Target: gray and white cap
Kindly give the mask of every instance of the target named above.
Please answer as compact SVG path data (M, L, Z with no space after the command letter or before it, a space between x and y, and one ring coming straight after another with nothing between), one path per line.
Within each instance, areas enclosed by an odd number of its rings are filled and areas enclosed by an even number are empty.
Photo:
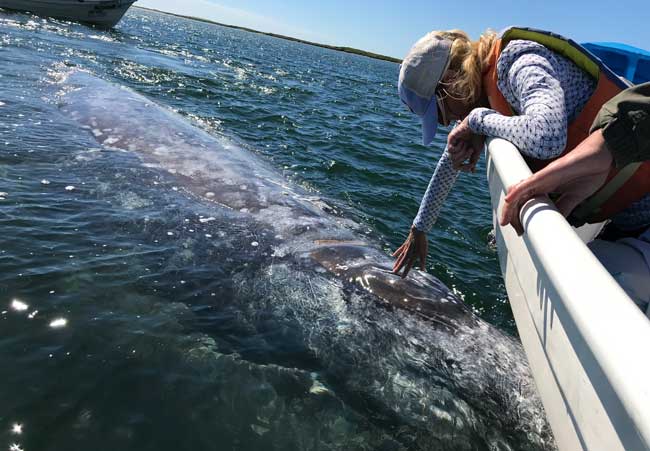
M409 108L414 113L422 118L423 136L423 144L428 145L434 138L438 123L438 115L435 98L435 92L439 82L447 69L449 64L452 41L441 38L432 31L416 42L402 62L398 82L398 91L401 99Z

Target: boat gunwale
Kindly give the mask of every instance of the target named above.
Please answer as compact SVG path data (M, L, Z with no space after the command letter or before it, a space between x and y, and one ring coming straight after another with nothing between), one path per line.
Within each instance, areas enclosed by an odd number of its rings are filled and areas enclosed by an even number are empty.
M650 389L646 380L650 370L650 359L643 359L650 336L650 322L636 306L583 242L546 196L535 198L523 207L521 217L526 233L519 238L510 226L500 227L498 220L503 203L504 191L532 173L514 145L502 139L493 138L488 141L488 176L490 184L496 234L500 253L500 260L511 303L522 302L527 304L525 309L512 307L518 327L537 327L538 343L522 341L529 357L540 349L532 350L530 346L539 346L543 353L553 353L553 343L547 342L554 326L564 328L574 355L595 389L601 405L593 407L605 412L625 449L650 449ZM523 253L535 265L537 289L547 283L555 290L551 304L551 322L547 322L547 312L536 311L542 303L541 294L537 293L538 299L527 299L521 286L532 283L526 276L524 265L518 265L516 253ZM550 418L560 406L542 394L542 398ZM553 371L562 372L553 355L545 355L545 364ZM576 419L577 434L588 420ZM564 397L565 409L576 409L568 399ZM538 387L548 381L538 381L540 373L534 374ZM524 282L512 281L513 265L517 277ZM593 449L580 437L585 449ZM531 332L520 330L520 335ZM511 281L506 280L508 270ZM520 318L529 314L532 318Z

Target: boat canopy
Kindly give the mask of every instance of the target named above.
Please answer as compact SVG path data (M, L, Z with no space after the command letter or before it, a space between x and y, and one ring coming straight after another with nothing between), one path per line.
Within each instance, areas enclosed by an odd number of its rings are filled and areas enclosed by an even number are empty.
M596 56L613 71L618 75L628 80L634 84L640 84L650 81L650 51L645 50L621 43L609 42L588 42L581 45Z

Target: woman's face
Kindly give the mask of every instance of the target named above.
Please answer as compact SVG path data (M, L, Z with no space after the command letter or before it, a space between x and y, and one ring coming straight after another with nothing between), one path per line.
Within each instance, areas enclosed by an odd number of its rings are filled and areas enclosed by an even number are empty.
M450 96L448 93L446 96L443 90L440 100L441 107L444 108L444 112L439 112L439 121L441 125L448 126L453 122L462 120L471 112L472 108L464 101ZM442 118L446 119L446 123L441 122Z
M449 91L448 87L454 76L453 72L448 71L443 77L436 90L436 94L438 110L438 120L441 125L448 126L455 121L462 120L470 113L473 108L466 100L462 99L463 96Z

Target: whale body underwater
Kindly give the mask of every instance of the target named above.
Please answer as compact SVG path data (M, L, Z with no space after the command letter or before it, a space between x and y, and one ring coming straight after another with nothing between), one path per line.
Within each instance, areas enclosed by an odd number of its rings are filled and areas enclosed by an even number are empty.
M541 450L556 449L520 343L476 316L454 293L432 275L414 269L406 280L391 273L392 260L360 230L359 225L340 216L332 206L286 180L259 157L226 139L204 131L178 114L125 87L101 79L83 70L73 70L57 81L59 111L92 134L105 151L126 151L137 155L142 164L171 178L194 202L208 204L220 215L214 221L222 232L219 239L227 243L214 259L245 263L230 272L219 271L215 276L229 279L231 302L249 313L248 322L261 327L263 322L283 331L282 338L298 344L311 359L305 374L318 374L320 389L305 385L316 396L328 397L347 406L366 422L385 431L385 424L400 425L386 436L370 437L366 448L345 445L350 449L513 450ZM256 230L253 241L242 230ZM272 450L272 430L266 438Z

